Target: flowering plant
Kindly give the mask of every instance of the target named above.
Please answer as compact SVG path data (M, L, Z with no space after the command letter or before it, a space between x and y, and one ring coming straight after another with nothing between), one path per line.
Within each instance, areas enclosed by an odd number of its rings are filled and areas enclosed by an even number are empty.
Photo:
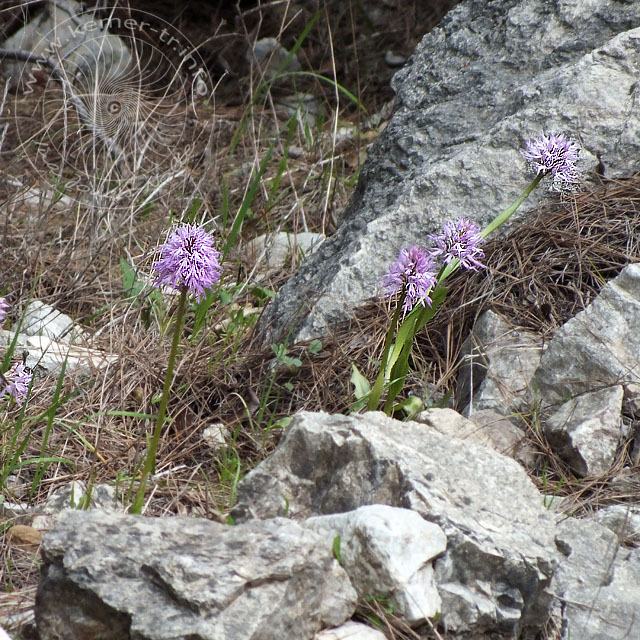
M26 361L15 363L3 374L0 368L0 400L6 396L13 399L18 405L22 405L27 398L32 378L32 372L30 368L26 366ZM10 306L5 297L0 297L0 325L5 319Z
M22 405L26 399L28 394L32 378L32 370L23 362L19 362L12 365L10 369L5 373L1 375L0 384L0 400L6 395L14 400L18 405Z
M552 177L551 189L574 189L580 178L575 164L581 147L562 134L541 135L537 138L529 140L522 154L537 174L521 196L481 231L474 223L465 218L444 224L442 233L429 235L434 247L427 249L415 246L408 249L402 249L396 262L392 264L382 282L387 296L398 296L398 302L385 339L379 373L371 389L355 367L352 380L363 396L368 395L367 410L375 410L379 408L383 391L388 390L383 409L387 416L407 404L394 405L395 400L402 389L409 367L409 360L415 336L434 315L446 296L445 280L460 267L474 271L484 268L482 261L484 254L480 245L485 238L507 221L545 176ZM436 273L436 264L439 259L443 264Z
M158 273L154 285L158 287L169 286L180 292L177 314L164 384L154 431L150 441L140 483L131 508L131 513L141 513L147 478L154 470L156 453L165 418L175 362L181 335L188 293L193 295L199 302L213 286L221 279L222 269L219 261L221 254L215 249L213 237L202 227L186 223L176 228L160 248L160 257L152 267Z

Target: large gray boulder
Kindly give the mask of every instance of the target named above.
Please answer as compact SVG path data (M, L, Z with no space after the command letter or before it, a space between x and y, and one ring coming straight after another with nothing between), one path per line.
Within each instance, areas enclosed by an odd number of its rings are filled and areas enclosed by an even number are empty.
M531 178L520 152L526 139L542 131L563 131L578 138L585 149L581 157L583 170L597 170L608 177L626 177L640 170L640 116L634 98L640 67L637 51L640 19L640 3L611 0L468 0L458 5L418 46L409 65L395 76L393 83L397 96L394 117L371 150L353 197L334 236L325 242L284 286L262 316L259 328L267 345L289 336L291 342L326 333L334 323L351 317L354 308L377 293L380 280L402 246L429 242L426 235L439 229L444 221L464 215L483 225L519 196ZM519 218L548 196L540 187L518 211Z
M310 640L323 628L337 626L349 619L355 610L356 595L347 576L332 555L331 546L316 533L286 519L249 523L234 527L203 520L180 518L154 519L103 512L65 510L54 528L45 536L42 550L44 565L36 600L36 619L41 640L74 640L85 638L95 640Z
M417 422L399 422L377 412L348 416L304 412L295 417L275 453L240 481L234 517L239 521L283 515L303 520L310 516L343 513L368 504L383 504L411 509L428 521L438 525L447 537L447 550L435 563L435 581L442 603L442 620L448 629L458 631L518 633L526 627L538 628L546 616L552 598L546 590L553 573L555 550L552 519L537 489L517 462L473 442L446 435Z

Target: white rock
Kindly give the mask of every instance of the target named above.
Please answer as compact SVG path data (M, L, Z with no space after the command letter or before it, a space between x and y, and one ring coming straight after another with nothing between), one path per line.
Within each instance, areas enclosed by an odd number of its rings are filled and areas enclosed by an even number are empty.
M0 640L11 640L10 636L7 633L1 626L0 628Z
M53 341L45 336L28 336L24 334L18 334L16 345L16 355L20 354L19 349L24 349L28 350L27 365L33 368L41 367L53 375L59 374L65 361L67 373L76 372L84 374L90 374L118 361L118 355L107 354L97 349ZM9 345L13 341L14 333L10 331L0 329L0 344Z
M22 28L15 33L2 44L3 48L25 50L35 54L51 55L53 42L57 45L55 49L58 59L62 61L63 67L70 75L80 71L90 77L97 75L122 73L131 66L132 58L124 40L106 30L96 29L99 23L90 12L83 12L81 4L75 0L65 0L64 7L49 3ZM15 82L19 79L24 83L29 78L32 65L24 62L5 62L6 73Z
M215 423L204 429L202 433L202 437L205 444L215 452L217 452L226 447L229 434L229 431L227 427L221 423Z
M543 400L549 404L558 404L578 394L609 386L621 384L624 388L626 403L640 407L640 373L638 366L640 355L640 264L630 264L624 268L618 276L606 284L592 303L557 330L545 351L535 377Z
M447 550L434 561L434 577L442 604L442 622L450 631L520 635L524 628L538 628L547 617L552 598L546 588L553 573L556 550L554 539L555 525L551 514L543 505L540 493L519 463L471 441L442 435L420 423L394 421L378 411L345 416L302 412L295 416L273 454L246 475L238 486L237 501L231 513L236 523L252 518L268 518L280 514L301 520L322 515L351 512L365 505L384 504L415 511L426 520L439 526L447 537Z
M628 640L640 638L640 618L637 613L640 600L640 549L631 549L620 547L618 537L608 529L590 519L578 520L561 516L557 525L556 542L561 559L550 586L558 601L562 618L562 640Z
M53 307L38 300L33 300L28 305L25 312L22 324L20 328L21 332L29 336L42 336L65 343L71 343L72 333L74 326L73 320Z
M420 624L441 610L441 601L434 583L432 560L445 551L447 539L440 527L423 519L415 511L382 505L362 506L352 512L308 518L304 525L325 536L328 544L332 543L336 536L340 536L340 561L360 596L368 595L389 597L396 613L404 617L409 624Z
M322 631L315 636L314 640L385 640L386 636L380 631L361 623L350 621L338 627L331 629L327 629Z
M33 511L34 516L31 525L35 530L46 531L50 529L59 513L66 509L96 509L107 512L123 511L122 505L113 486L103 484L93 485L89 491L83 481L73 481L54 491L45 502L37 506Z
M291 95L281 97L277 100L276 105L282 108L288 116L296 116L300 124L304 127L311 129L315 129L320 122L325 118L325 111L323 103L312 94L297 92Z
M593 514L591 518L603 525L615 533L621 541L630 538L634 540L636 544L640 542L640 508L636 505L625 505L617 504L602 508Z
M385 53L385 63L390 67L399 67L403 66L406 62L407 58L403 55L394 53L392 50L387 50Z
M258 521L230 526L200 518L149 518L98 511L65 510L58 517L54 528L44 536L41 580L36 600L36 617L40 640L61 640L57 631L63 629L65 638L191 638L237 640L310 640L320 629L336 627L353 617L357 596L345 571L336 562L320 535L288 519ZM70 599L64 588L70 589L74 596Z
M256 237L244 246L244 253L247 259L252 264L260 260L260 268L273 269L282 267L288 258L293 255L296 259L308 256L319 247L326 237L322 234L307 232L296 233L280 232L273 234L267 234Z

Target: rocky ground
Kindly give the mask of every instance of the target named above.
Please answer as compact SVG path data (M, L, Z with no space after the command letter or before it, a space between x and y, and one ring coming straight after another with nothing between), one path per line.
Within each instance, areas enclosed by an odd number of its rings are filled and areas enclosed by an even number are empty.
M2 546L0 624L21 638L356 638L624 638L639 633L634 615L639 569L637 405L638 201L635 96L637 7L603 2L596 11L538 0L463 3L414 49L450 6L446 3L386 2L295 4L157 3L83 17L61 9L71 43L63 59L42 34L28 45L41 59L4 65L6 89L2 103L2 292L10 304L3 332L9 363L25 348L35 381L26 405L4 404L1 431ZM522 141L551 126L579 139L584 180L576 194L535 191L507 231L484 244L487 270L454 274L446 301L415 345L404 394L416 397L424 410L386 415L354 412L353 366L373 381L390 314L378 282L401 245L421 241L449 218L464 214L483 224L521 193L527 180ZM143 515L183 517L150 519L127 515L158 405L169 349L175 298L151 287L151 264L171 222L194 219L213 231L224 254L222 286L205 304L190 306L157 464ZM108 54L112 70L133 52L143 61L135 75L110 74L99 92L85 70ZM36 8L25 13L10 3L0 14L13 51L20 24L39 20ZM77 42L81 32L97 43L99 21L109 21L111 34L98 48ZM62 60L76 71L72 79L59 73Z

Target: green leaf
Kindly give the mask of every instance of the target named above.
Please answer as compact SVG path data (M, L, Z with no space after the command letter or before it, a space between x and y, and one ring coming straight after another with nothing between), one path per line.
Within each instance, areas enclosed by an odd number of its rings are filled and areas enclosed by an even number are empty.
M404 386L405 381L409 368L409 359L412 349L412 339L407 342L405 342L399 356L392 369L390 377L391 381L388 389L387 396L384 407L384 411L387 415L391 415L393 404L395 399L402 390Z
M401 325L396 335L396 339L391 352L387 365L387 371L391 376L393 373L395 364L405 349L407 344L412 345L413 340L415 333L415 325L418 317L412 312L407 317Z
M366 378L361 374L355 364L352 364L353 371L349 381L354 385L354 393L355 397L359 400L364 398L368 396L371 390L370 384Z
M339 564L342 564L340 547L341 545L341 539L338 534L333 540L332 548L335 559L337 560Z
M277 429L285 429L289 426L292 421L293 417L283 417L273 422L271 426L270 425L270 430Z
M316 355L321 351L322 347L322 343L319 339L315 339L310 342L308 349L311 354Z
M120 266L122 275L123 287L123 291L126 297L136 297L140 294L144 287L142 283L138 281L136 271L127 261L120 257Z
M276 296L276 292L272 290L262 286L256 286L249 290L252 295L261 303L265 302L268 299L272 299Z
M288 356L284 356L283 359L283 363L289 367L290 368L298 368L302 366L302 363L300 359L293 357Z
M409 396L393 408L395 412L395 410L400 410L404 411L409 418L416 415L424 409L424 405L423 400L416 396Z

